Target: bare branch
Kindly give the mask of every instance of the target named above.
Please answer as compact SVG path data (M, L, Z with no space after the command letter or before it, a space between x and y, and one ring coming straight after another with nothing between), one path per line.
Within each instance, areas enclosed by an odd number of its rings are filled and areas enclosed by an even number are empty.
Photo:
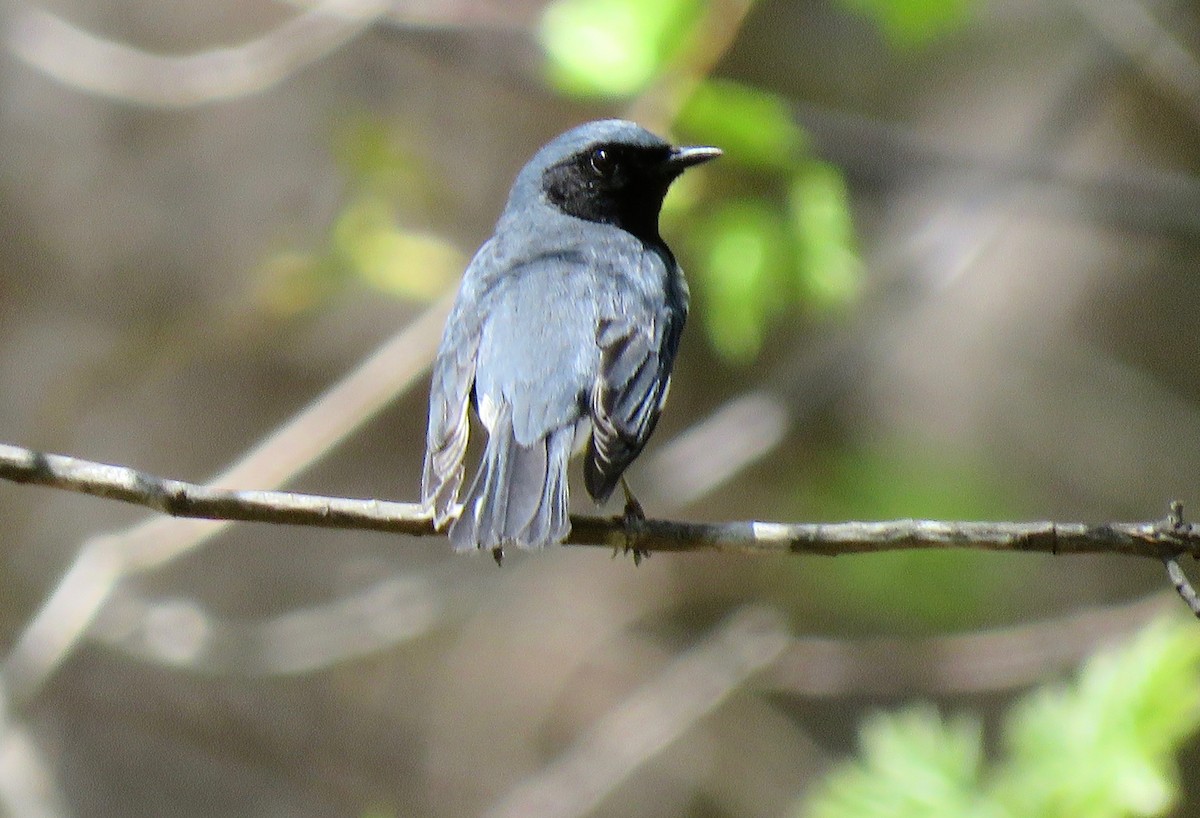
M342 528L372 529L416 535L433 533L430 518L418 504L326 497L276 491L244 491L223 489L156 477L127 467L104 464L59 455L39 453L17 447L0 444L0 477L17 482L41 484L144 506L171 516L203 519L268 522Z
M1200 617L1200 597L1178 563L1177 558L1164 556L1163 561L1166 569L1176 591L1195 616Z
M1194 615L1200 618L1200 597L1183 570L1178 563L1179 553L1172 554L1164 552L1161 556L1165 568L1175 590ZM1191 528L1184 521L1182 503L1173 500L1170 504L1168 516L1160 526L1175 531L1183 531Z
M920 520L829 523L785 523L754 521L702 523L572 515L572 531L566 544L603 546L645 552L709 551L735 553L791 553L829 556L903 549L973 548L986 550L1067 554L1117 554L1165 559L1184 554L1200 555L1200 529L1180 521L1099 524L1040 522L955 522ZM429 515L419 504L271 491L223 489L156 477L137 470L0 444L0 479L37 484L138 504L175 517L257 522L378 531L423 537L436 534Z

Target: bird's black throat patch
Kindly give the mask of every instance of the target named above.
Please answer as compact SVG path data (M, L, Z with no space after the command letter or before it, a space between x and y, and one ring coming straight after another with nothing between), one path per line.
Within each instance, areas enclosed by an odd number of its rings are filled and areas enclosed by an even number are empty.
M643 147L617 144L593 147L570 156L546 169L542 181L543 192L549 202L566 214L592 222L612 225L625 230L648 244L661 244L658 223L659 213L668 188L675 175L668 170L669 146ZM595 152L604 150L607 163L598 169L594 160Z

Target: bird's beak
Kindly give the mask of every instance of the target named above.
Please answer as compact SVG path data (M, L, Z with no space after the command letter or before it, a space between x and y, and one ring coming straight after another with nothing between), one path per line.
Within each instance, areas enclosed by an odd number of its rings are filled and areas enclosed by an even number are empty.
M717 147L697 146L673 148L666 161L666 167L672 175L677 175L692 166L707 162L722 155L722 151Z

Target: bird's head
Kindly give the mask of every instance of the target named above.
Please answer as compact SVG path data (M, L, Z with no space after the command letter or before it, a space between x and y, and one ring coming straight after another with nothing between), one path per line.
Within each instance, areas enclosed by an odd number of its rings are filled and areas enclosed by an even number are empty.
M538 198L565 214L592 222L617 226L646 241L657 241L659 212L670 184L687 168L716 158L722 151L711 147L675 147L634 123L621 120L605 120L585 124L566 132L543 147L523 171L517 182L536 188Z

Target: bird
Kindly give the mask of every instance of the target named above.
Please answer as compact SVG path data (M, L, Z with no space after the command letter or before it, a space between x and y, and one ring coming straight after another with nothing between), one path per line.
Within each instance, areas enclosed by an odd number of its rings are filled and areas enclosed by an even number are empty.
M530 550L561 543L570 532L568 462L584 448L584 484L593 501L603 504L621 482L631 508L641 513L621 476L647 443L663 408L688 310L689 290L677 261L659 233L659 214L669 186L684 170L722 155L718 147L676 147L633 122L613 118L578 125L546 143L517 174L493 233L467 266L446 323L432 371L421 499L439 531L446 528L455 551L489 550L499 563L507 545ZM478 468L461 504L459 500L470 428L469 405L488 436Z

